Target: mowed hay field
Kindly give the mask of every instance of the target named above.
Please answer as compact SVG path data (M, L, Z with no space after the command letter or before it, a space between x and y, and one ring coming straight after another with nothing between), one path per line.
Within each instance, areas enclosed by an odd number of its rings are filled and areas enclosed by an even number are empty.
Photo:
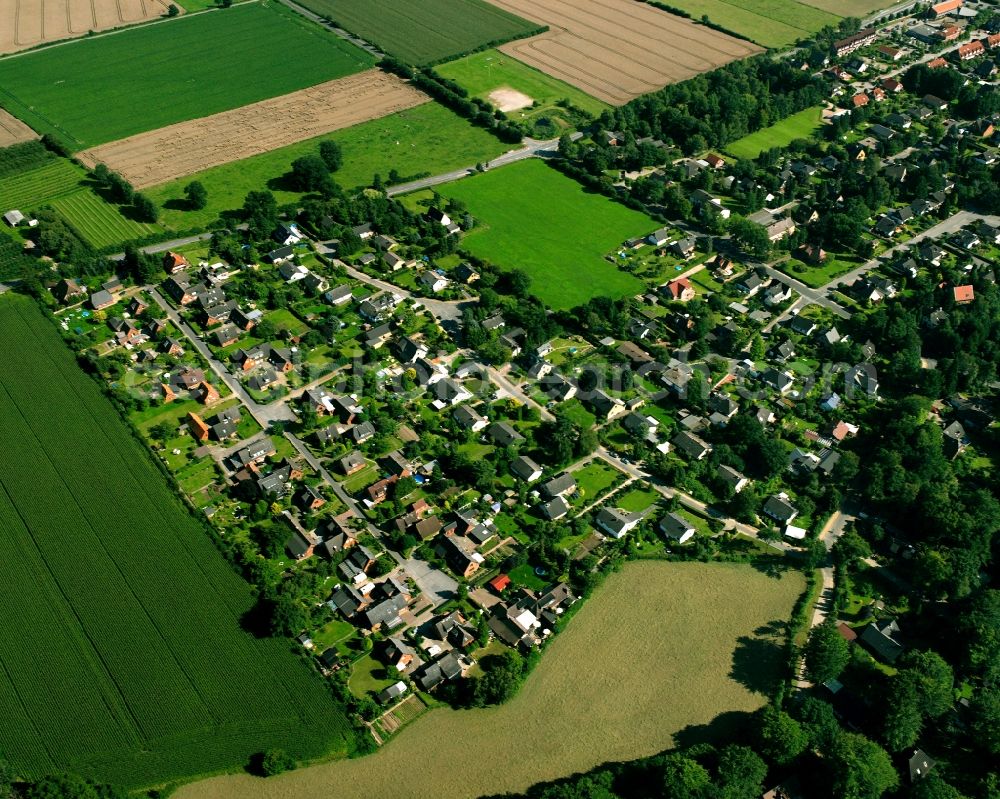
M279 203L300 202L302 194L289 189L281 177L289 172L293 160L305 154L316 154L320 140L331 139L342 145L344 164L332 177L346 189L370 185L376 172L386 179L390 170L395 169L404 177L419 174L437 174L491 160L511 147L436 103L426 103L407 110L243 160L227 164L151 188L145 192L162 207L161 222L174 229L183 230L206 225L225 213L240 208L247 193L266 187L274 193ZM192 180L199 180L208 190L208 204L204 210L190 210L184 201L183 187Z
M37 134L28 126L2 109L0 107L0 148L6 147L19 143L32 140L38 138Z
M444 196L464 201L479 225L463 238L462 247L504 269L521 269L531 277L530 292L554 309L569 309L598 296L621 297L639 294L645 284L604 259L627 239L647 234L658 227L652 219L600 195L586 193L579 184L534 158L437 188Z
M85 171L66 159L52 158L41 165L3 178L0 182L0 207L8 209L16 208L27 214L47 205L53 208L87 241L97 249L148 236L161 230L159 226L135 221L122 215L117 207L106 202L90 189Z
M750 134L725 146L725 151L738 158L747 159L756 158L761 152L777 147L785 147L796 139L805 139L810 137L820 128L822 107L816 106L804 110L782 120L773 125Z
M636 97L760 51L760 47L633 0L491 0L495 5L550 27L549 31L538 36L504 45L500 50L550 75L578 87L589 94L613 105L621 105Z
M765 47L784 47L810 35L828 25L836 25L847 12L834 10L840 5L832 0L823 5L824 0L813 2L789 0L672 0L669 4L682 10L697 19L707 15L710 21L747 38Z
M773 684L785 655L776 639L754 631L786 621L805 584L798 572L775 579L744 565L642 562L629 564L596 592L549 648L516 697L499 708L465 711L433 710L411 724L372 757L323 764L265 780L242 776L219 777L179 788L176 799L308 799L331 796L346 799L399 796L402 778L407 799L454 799L523 791L528 785L589 769L603 762L630 760L662 751L674 744L673 734L690 725L705 725L722 713L754 711L767 700L753 689Z
M351 32L373 43L387 53L408 63L420 65L444 59L489 45L499 43L537 31L538 25L500 9L483 0L378 0L302 0L302 5L320 15L333 20Z
M242 766L253 752L279 746L301 757L347 751L351 727L317 676L292 653L289 641L256 638L241 629L239 618L252 605L250 588L223 559L202 527L180 503L149 456L59 338L55 327L28 298L8 294L0 298L0 416L4 421L0 451L0 693L0 750L18 772L27 776L66 770L129 787L157 784L165 780Z
M201 119L176 124L83 151L77 155L90 168L102 161L141 189L275 149L325 133L412 107L428 101L428 97L399 78L375 69Z
M160 17L167 13L170 0L0 0L0 54L13 52L47 43L85 35L91 31L99 31L139 23Z
M308 87L372 67L372 56L274 2L239 4L223 11L185 16L167 22L85 40L0 61L0 105L42 133L52 132L76 151L182 121L202 117Z

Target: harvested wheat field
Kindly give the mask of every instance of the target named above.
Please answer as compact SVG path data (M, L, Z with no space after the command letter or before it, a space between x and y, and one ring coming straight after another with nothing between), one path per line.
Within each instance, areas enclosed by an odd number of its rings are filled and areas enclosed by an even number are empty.
M621 105L636 97L760 51L755 45L633 0L490 0L496 5L508 11L549 26L549 32L501 46L500 50L543 72L577 87L599 99L615 105Z
M27 125L0 107L0 148L7 147L19 143L37 139L38 135Z
M47 43L85 35L90 31L99 31L133 24L164 16L171 0L0 0L0 54L14 52Z
M416 106L428 101L427 96L395 76L373 69L355 75L326 82L313 87L210 116L176 124L82 151L77 157L89 167L101 161L125 177L137 188L144 188L265 152Z
M788 658L780 632L805 584L799 573L768 574L748 565L653 562L637 562L610 576L545 652L544 657L515 698L501 707L466 711L434 709L415 721L372 756L325 763L265 780L244 775L215 777L178 788L174 799L365 799L403 795L410 799L453 799L522 791L531 784L586 770L604 762L629 760L656 753L672 745L674 734L689 725L707 725L722 714L752 711L763 705ZM732 723L732 716L723 716L716 724Z

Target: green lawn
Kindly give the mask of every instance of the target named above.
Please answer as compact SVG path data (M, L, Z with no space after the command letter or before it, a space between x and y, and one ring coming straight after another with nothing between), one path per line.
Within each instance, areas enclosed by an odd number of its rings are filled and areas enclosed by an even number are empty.
M520 586L535 590L543 590L547 584L544 580L535 574L533 567L526 563L512 569L508 575L514 583Z
M247 193L267 186L274 193L279 203L299 202L302 194L288 190L280 178L289 171L291 162L303 154L316 152L320 140L331 139L341 144L345 163L333 178L346 189L370 185L376 172L384 178L395 168L403 178L418 174L436 174L490 160L512 147L436 103L427 104L240 161L227 164L149 189L145 193L161 206L163 223L174 229L187 229L206 225L224 212L240 208ZM208 205L201 211L184 210L183 187L193 180L199 180L208 190Z
M254 602L250 587L223 557L200 521L189 514L149 455L93 381L81 371L53 325L30 299L9 293L0 298L0 337L7 345L0 354L0 415L4 420L0 458L0 602L4 620L0 632L0 748L17 773L30 777L66 770L125 788L152 786L205 773L243 768L252 754L271 747L282 747L302 759L351 749L352 733L347 718L316 674L290 653L288 640L254 637L240 622Z
M658 492L648 489L635 488L627 491L614 499L615 506L629 512L642 512L656 503L662 496Z
M558 113L555 104L560 100L569 100L571 104L594 116L599 116L609 106L574 87L524 64L514 58L494 49L489 49L436 67L435 71L442 76L456 82L468 91L470 95L489 100L489 93L500 88L511 88L533 98L541 108L536 111L527 110L511 112L510 116L519 119L523 112L532 116L536 113Z
M579 399L573 398L562 403L558 407L559 411L570 419L584 429L588 429L594 426L596 422L596 417L581 403Z
M353 664L349 682L350 689L357 697L363 697L369 692L376 693L398 681L398 677L386 678L386 667L369 654L361 658ZM396 672L393 667L390 672Z
M247 3L219 12L183 16L168 23L145 26L115 34L84 39L15 58L0 60L0 103L41 133L54 133L76 150L280 95L365 69L375 62L370 55L276 3Z
M831 253L825 262L819 265L806 264L792 257L777 265L780 270L813 288L818 288L856 268L863 263L863 259L847 256L838 258Z
M840 12L831 13L813 5L791 0L670 0L670 5L686 12L695 20L707 15L712 22L741 35L765 47L784 47L817 31L827 25L836 25L841 17Z
M483 0L420 0L419 4L410 0L303 0L302 4L319 15L332 19L340 25L407 63L422 64L438 61L475 50L487 45L498 44L539 30L539 25L516 16Z
M809 138L819 129L822 109L819 105L799 112L769 127L757 131L727 145L724 150L738 158L749 159L755 158L762 152L769 149L786 146L796 139Z
M647 234L658 226L652 219L602 196L585 192L579 184L538 160L529 159L441 187L441 194L464 201L480 225L464 237L462 246L475 255L507 269L521 269L532 278L530 291L555 310L573 308L596 296L624 297L642 292L644 284L604 259L630 237Z
M576 480L579 488L583 493L584 503L588 504L594 501L613 484L622 474L602 460L593 460L586 466L573 472L573 476Z

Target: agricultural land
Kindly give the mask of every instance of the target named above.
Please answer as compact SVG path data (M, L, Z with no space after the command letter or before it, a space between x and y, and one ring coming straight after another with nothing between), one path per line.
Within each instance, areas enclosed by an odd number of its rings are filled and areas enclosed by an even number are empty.
M656 225L649 217L623 207L603 197L586 193L578 184L542 163L527 161L446 186L441 193L464 202L482 225L467 236L464 243L469 251L502 267L522 269L532 278L532 292L553 308L566 309L583 303L595 296L623 297L640 292L644 285L633 276L619 270L604 258L628 238L648 234Z
M755 631L786 619L805 582L793 571L776 580L748 566L646 562L628 565L622 572L611 576L551 647L516 697L500 708L472 711L434 710L403 730L391 743L369 758L318 765L266 783L238 776L211 779L180 788L177 799L295 799L322 794L333 786L344 799L391 795L401 773L406 775L407 795L419 799L450 799L523 790L533 783L587 769L605 761L626 760L655 753L672 746L674 733L689 725L706 725L720 714L752 711L765 702L764 691L779 678L785 652L779 639Z
M351 32L372 42L386 52L406 62L419 65L443 60L493 44L497 44L537 32L538 26L483 0L423 0L419 4L406 0L306 0L302 4L316 13L331 19Z
M417 107L243 160L216 167L179 180L154 187L147 192L163 209L162 223L174 229L185 229L209 223L225 212L239 209L247 192L265 187L272 191L280 203L297 202L302 194L290 190L282 179L295 159L306 154L314 154L320 141L330 139L340 144L344 154L344 164L334 176L337 182L348 189L370 185L376 172L386 179L393 169L403 177L431 173L435 174L492 159L509 148L481 128L477 127L436 103L426 103ZM208 190L208 205L203 209L191 211L183 199L183 186L191 180L199 180Z
M820 128L822 107L811 107L790 116L768 127L750 134L727 145L725 151L738 158L749 159L756 158L761 152L774 148L785 147L796 139L808 139Z
M392 75L374 69L200 119L175 124L81 152L79 158L88 167L101 162L123 175L135 188L144 188L279 148L323 134L413 107L429 101L426 95Z
M36 143L37 161L32 165L4 175L0 181L0 206L7 210L18 209L27 214L48 205L54 209L93 247L102 248L139 238L144 238L163 229L159 225L139 222L123 214L121 209L105 200L95 192L94 182L85 170L68 160L54 156Z
M83 36L93 31L99 31L131 25L164 16L170 4L169 0L38 0L32 3L21 0L0 0L0 54L10 53L56 41Z
M0 108L0 148L27 141L37 138L37 134L33 130L18 119L7 112Z
M515 119L529 122L544 116L560 117L565 111L557 105L561 100L595 117L607 108L606 104L561 80L554 78L495 49L491 49L434 67L438 74L461 85L470 95L489 101ZM504 106L512 92L514 96L514 107Z
M4 420L4 445L0 450L0 558L6 573L0 584L4 621L0 628L0 748L18 771L34 774L66 769L129 786L154 784L176 777L240 766L261 747L278 746L306 757L348 749L349 724L313 674L290 654L281 640L258 640L240 628L239 616L250 608L250 589L223 559L203 529L176 499L145 451L63 345L52 324L27 297L0 297L0 337L4 342L0 383L0 411Z
M633 0L582 0L571 5L557 0L493 0L500 7L551 27L549 31L529 39L503 45L502 51L607 103L621 105L638 96L757 52L759 48L749 43Z
M203 117L342 77L373 66L372 56L275 3L247 3L218 12L192 15L164 23L107 35L0 61L0 105L41 133L54 133L75 151L186 120ZM136 53L142 53L141 68L137 68Z

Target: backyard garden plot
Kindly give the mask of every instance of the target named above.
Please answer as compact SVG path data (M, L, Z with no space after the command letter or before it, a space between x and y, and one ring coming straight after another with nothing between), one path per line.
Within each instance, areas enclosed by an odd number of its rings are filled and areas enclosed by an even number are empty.
M509 148L483 129L477 127L436 103L425 103L414 108L246 159L216 167L150 189L147 194L162 207L162 221L169 227L183 230L206 225L224 212L240 208L247 193L265 186L274 193L279 203L299 202L302 194L288 190L281 178L287 173L293 160L305 154L316 154L320 140L329 139L340 143L345 161L334 177L335 181L346 188L370 185L376 172L387 178L393 169L404 177L422 174L435 174L491 160ZM199 180L208 190L208 205L203 210L190 210L184 200L183 187L191 180Z
M165 15L170 4L169 0L33 0L0 0L0 54L9 53L48 43L86 35L93 31L100 31L148 21Z
M462 246L476 255L506 269L521 269L531 277L530 291L553 309L568 309L584 303L596 296L623 297L640 293L645 284L604 259L630 237L645 235L657 227L653 220L600 195L586 193L579 184L538 160L526 160L439 188L442 194L463 201L480 224L463 238Z
M516 697L499 708L473 710L432 709L398 733L393 742L367 758L321 764L280 777L282 799L335 795L340 799L365 799L398 794L399 774L406 774L406 795L415 799L450 799L524 791L531 784L587 770L603 762L629 760L658 753L674 745L674 734L685 727L709 724L723 714L738 715L762 707L788 659L782 641L756 631L787 621L794 603L804 589L804 579L794 571L777 579L747 565L645 562L626 565L589 598L564 631L557 636ZM238 774L184 786L175 793L176 799L264 799L275 795L271 783Z
M90 167L101 161L121 174L137 188L144 188L282 147L372 119L378 118L427 102L429 97L398 78L376 69L327 82L320 85L203 118L179 123L80 152L79 159Z
M75 151L186 120L206 116L322 83L373 66L371 55L276 3L246 3L215 13L197 14L112 35L87 39L0 62L0 104L38 131L54 133Z
M657 90L666 84L680 81L759 51L755 45L633 0L491 0L495 5L550 27L549 31L538 36L504 45L500 50L548 74L571 84L599 99L614 105L621 105L638 96Z
M29 775L64 769L131 787L243 765L253 752L276 745L308 758L346 747L350 728L316 677L277 640L258 641L240 628L239 617L250 605L250 590L223 560L204 530L186 511L97 387L82 373L50 324L29 299L8 295L0 299L0 336L7 344L0 359L0 415L4 420L0 465L0 559L5 576L0 582L0 709L4 710L0 747L17 771Z
M773 148L787 147L793 140L810 138L820 128L822 107L815 106L796 113L766 128L757 131L726 145L725 150L738 158L749 159L756 158L760 153Z
M437 61L537 32L538 26L482 0L422 0L418 4L408 0L303 0L302 4L316 13L326 17L405 62L419 65Z

